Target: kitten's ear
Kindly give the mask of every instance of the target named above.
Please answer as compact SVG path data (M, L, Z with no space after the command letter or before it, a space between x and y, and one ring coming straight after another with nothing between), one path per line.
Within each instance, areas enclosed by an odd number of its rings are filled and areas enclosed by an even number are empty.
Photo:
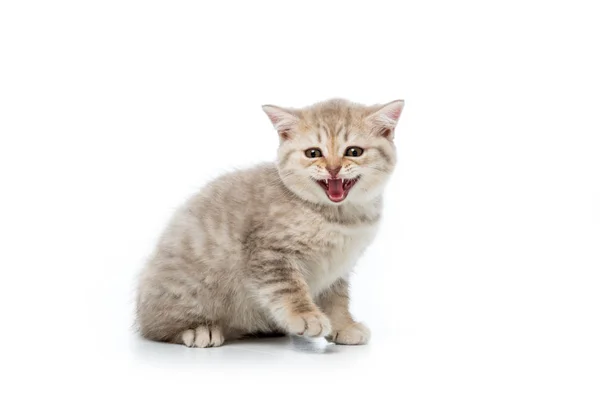
M374 125L376 133L390 139L393 139L395 127L396 127L398 120L404 107L404 100L395 100L380 107L366 118Z
M271 105L263 105L262 108L269 118L282 139L288 139L290 136L290 132L293 127L298 123L299 119L293 110L286 109L279 107Z

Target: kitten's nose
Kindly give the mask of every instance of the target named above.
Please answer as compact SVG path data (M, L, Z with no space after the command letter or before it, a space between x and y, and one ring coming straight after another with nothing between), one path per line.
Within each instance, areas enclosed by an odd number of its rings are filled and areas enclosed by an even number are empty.
M329 172L332 178L336 178L337 176L337 175L341 169L341 166L339 166L333 167L329 166L325 168L329 171Z

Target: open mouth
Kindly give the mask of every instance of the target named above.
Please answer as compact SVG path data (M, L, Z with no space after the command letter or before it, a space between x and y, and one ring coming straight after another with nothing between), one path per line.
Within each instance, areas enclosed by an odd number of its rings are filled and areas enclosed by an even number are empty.
M343 201L346 197L353 186L358 181L359 177L351 179L341 179L341 178L321 180L317 180L317 182L324 190L330 200L337 203Z

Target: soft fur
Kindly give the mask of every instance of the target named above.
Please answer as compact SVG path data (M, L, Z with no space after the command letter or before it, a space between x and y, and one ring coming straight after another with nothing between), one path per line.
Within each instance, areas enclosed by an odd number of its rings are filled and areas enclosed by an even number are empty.
M374 238L381 217L383 189L394 168L397 154L393 143L394 130L403 106L402 100L376 106L365 106L337 99L300 109L285 109L273 106L263 107L280 136L278 161L225 175L210 183L199 193L191 198L175 213L140 278L138 291L137 322L143 336L153 340L184 344L191 347L219 346L225 341L249 334L280 332L314 337L323 336L339 344L365 344L371 334L366 326L354 321L349 311L348 277L357 260ZM317 181L335 176L348 179L360 177L343 201L333 202ZM352 145L365 149L360 157L345 157L345 150ZM321 149L323 157L309 158L304 152L311 148Z

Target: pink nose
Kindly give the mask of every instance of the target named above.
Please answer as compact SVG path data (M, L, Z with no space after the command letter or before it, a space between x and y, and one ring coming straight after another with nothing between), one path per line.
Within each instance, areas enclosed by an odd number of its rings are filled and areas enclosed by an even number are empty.
M329 167L329 165L326 169L328 170L332 177L332 178L336 178L337 176L337 175L341 169L341 166L333 167Z

